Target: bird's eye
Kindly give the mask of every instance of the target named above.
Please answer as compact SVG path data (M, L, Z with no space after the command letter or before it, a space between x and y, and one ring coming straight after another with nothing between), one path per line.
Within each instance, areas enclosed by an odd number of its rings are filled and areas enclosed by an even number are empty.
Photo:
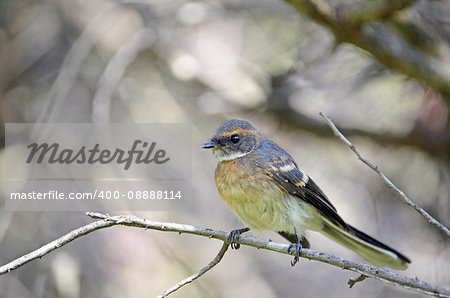
M235 134L231 136L231 142L235 144L239 142L240 140L240 136L236 134Z

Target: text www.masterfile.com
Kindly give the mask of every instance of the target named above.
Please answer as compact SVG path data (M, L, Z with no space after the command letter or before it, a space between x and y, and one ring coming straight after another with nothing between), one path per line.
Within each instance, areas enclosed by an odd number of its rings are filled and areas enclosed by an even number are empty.
M117 200L121 199L136 200L180 200L183 196L181 190L163 190L125 191L113 190L115 191L105 190L96 190L92 192L63 192L56 190L52 190L44 192L30 191L32 192L11 192L9 196L10 200L97 200L95 199L104 200Z

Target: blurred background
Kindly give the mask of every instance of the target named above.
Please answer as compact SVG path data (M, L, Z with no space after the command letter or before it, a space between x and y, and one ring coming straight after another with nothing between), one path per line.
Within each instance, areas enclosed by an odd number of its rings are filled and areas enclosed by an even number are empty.
M450 2L444 1L376 1L336 0L314 1L298 0L294 6L278 0L168 1L60 1L2 0L0 4L0 109L1 127L7 122L92 122L185 123L192 126L193 188L192 207L183 212L138 212L132 213L153 220L191 224L229 231L243 226L217 194L213 178L216 162L210 152L201 149L222 122L231 118L245 119L290 152L301 168L321 186L346 221L407 255L413 262L404 274L450 288L450 241L446 236L406 205L332 133L318 113L326 113L353 143L414 201L446 225L450 225L449 179L450 126L448 122L450 87ZM81 238L0 278L0 297L154 297L208 263L219 251L222 243L212 239L122 227L113 227ZM293 269L289 263L292 257L242 246L239 251L228 251L220 264L198 280L176 292L173 297L418 297L420 294L368 279L349 290L347 280L358 275L324 264L303 259ZM93 221L80 212L7 212L0 210L0 263L4 264L37 248L82 225ZM313 249L360 261L359 256L312 231L309 237ZM4 127L1 128L0 164L4 163ZM284 241L272 232L262 238Z

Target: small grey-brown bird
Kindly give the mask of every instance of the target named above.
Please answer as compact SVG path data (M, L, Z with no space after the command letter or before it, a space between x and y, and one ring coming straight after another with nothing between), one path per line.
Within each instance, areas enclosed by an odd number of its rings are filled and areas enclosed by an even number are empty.
M307 174L300 170L292 157L284 150L271 140L264 138L258 130L249 123L245 121L233 119L227 121L220 126L211 141L205 144L203 148L213 150L214 154L219 161L215 173L215 180L219 193L229 207L251 231L269 230L277 232L290 241L300 256L302 245L309 248L309 244L304 235L304 230L312 230L317 231L355 252L371 263L378 266L387 266L402 270L406 269L410 260L399 252L371 237L348 224L339 216L336 209L323 192ZM249 229L240 229L232 232L232 243L235 236ZM292 263L293 266L298 260L297 256Z

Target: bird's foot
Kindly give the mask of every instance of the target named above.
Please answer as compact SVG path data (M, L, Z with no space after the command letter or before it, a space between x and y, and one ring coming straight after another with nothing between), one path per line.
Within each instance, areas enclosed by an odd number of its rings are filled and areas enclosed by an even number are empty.
M232 230L229 234L228 239L230 242L231 248L236 250L240 248L240 244L235 242L238 241L241 234L246 232L250 230L248 227L243 228L234 230Z
M302 250L302 246L301 244L298 236L296 232L295 237L296 235L296 243L291 243L288 248L288 252L290 253L293 251L297 252L296 253L296 257L295 255L294 258L291 262L291 266L295 266L298 261L299 261L299 256L300 258Z

